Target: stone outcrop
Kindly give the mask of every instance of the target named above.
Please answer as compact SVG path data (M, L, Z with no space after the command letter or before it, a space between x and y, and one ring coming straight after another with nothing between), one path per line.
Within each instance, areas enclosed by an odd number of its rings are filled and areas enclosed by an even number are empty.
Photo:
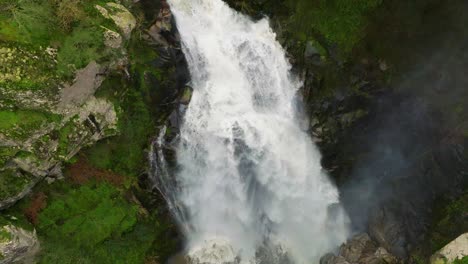
M440 250L432 256L430 260L431 264L440 264L453 263L456 259L461 259L468 256L468 233L465 233L454 240Z
M328 254L321 258L320 264L394 264L401 263L397 258L388 252L385 248L381 247L371 239L369 235L365 233L355 236L340 247L339 253L337 256L332 254Z
M0 260L0 264L19 263L30 264L35 263L34 260L35 255L39 252L40 244L35 231L31 232L11 225L6 225L8 226L3 226L0 230L1 233L0 238L0 254L2 258Z
M57 64L57 50L49 47L36 51L0 43L0 60L3 68L8 69L0 74L0 109L5 109L15 116L17 109L25 109L37 117L32 125L25 126L17 125L7 129L0 129L0 179L3 183L0 189L0 210L10 206L29 193L34 186L45 177L54 178L61 178L61 163L70 159L82 148L93 144L100 139L117 134L117 110L111 102L103 98L96 98L94 95L109 73L122 73L128 75L126 51L123 45L123 39L128 40L136 26L136 19L123 5L108 2L105 6L95 6L101 14L115 23L121 33L105 28L103 44L115 54L119 54L99 63L91 61L84 68L76 70L73 81L62 81L53 73ZM43 89L17 89L15 85L25 79L33 79L48 87ZM46 62L51 71L43 72L30 65Z
M96 9L105 17L109 19L113 20L116 25L120 30L125 39L129 39L133 30L135 29L137 23L135 18L132 13L129 12L125 7L120 4L109 2L105 6L96 5Z

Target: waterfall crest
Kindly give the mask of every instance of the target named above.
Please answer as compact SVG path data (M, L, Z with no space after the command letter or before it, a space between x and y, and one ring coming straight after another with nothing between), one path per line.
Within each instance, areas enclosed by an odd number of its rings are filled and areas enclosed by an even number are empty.
M193 95L180 132L180 142L177 148L178 171L175 177L178 185L177 193L166 194L171 203L183 209L174 211L181 225L185 227L188 239L188 253L194 263L285 263L281 256L287 255L296 263L318 263L319 256L333 249L345 240L348 234L346 217L341 208L337 189L330 182L321 167L319 152L305 131L301 130L296 113L294 101L301 82L290 74L291 67L280 44L266 19L255 22L231 9L222 0L168 0L177 23L192 79ZM170 188L161 188L167 191L175 191Z

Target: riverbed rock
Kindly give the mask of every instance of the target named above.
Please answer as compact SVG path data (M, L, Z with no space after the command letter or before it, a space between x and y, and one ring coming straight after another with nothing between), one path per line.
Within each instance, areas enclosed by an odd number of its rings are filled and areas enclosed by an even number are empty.
M430 258L430 264L440 264L451 263L456 260L468 256L468 233L465 233L454 240L440 250L436 253Z

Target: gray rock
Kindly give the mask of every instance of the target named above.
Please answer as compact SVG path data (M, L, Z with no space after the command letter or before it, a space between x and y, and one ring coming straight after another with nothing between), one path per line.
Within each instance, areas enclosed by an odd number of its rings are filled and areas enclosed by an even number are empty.
M440 264L451 263L457 259L461 259L466 256L468 256L468 233L465 233L454 240L440 250L436 253L430 258L430 264Z
M34 259L40 248L40 244L35 231L31 232L25 230L11 225L8 225L1 228L3 233L2 237L0 239L0 254L4 258L0 260L0 264L19 263L30 264L35 263Z

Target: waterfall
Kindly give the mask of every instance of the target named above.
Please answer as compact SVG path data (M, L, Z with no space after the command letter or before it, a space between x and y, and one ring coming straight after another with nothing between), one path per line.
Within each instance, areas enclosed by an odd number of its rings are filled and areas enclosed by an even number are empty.
M339 193L327 177L320 164L321 155L306 132L298 125L300 121L296 112L295 100L302 83L290 73L291 67L266 18L257 22L231 9L222 0L169 0L181 37L183 49L187 59L194 91L181 128L177 156L178 168L175 176L178 188L160 188L175 193L167 194L170 204L183 208L174 212L185 229L188 241L187 252L194 263L272 263L284 264L282 256L286 255L295 263L318 263L318 258L325 253L334 249L345 240L348 234L346 217L339 204Z

